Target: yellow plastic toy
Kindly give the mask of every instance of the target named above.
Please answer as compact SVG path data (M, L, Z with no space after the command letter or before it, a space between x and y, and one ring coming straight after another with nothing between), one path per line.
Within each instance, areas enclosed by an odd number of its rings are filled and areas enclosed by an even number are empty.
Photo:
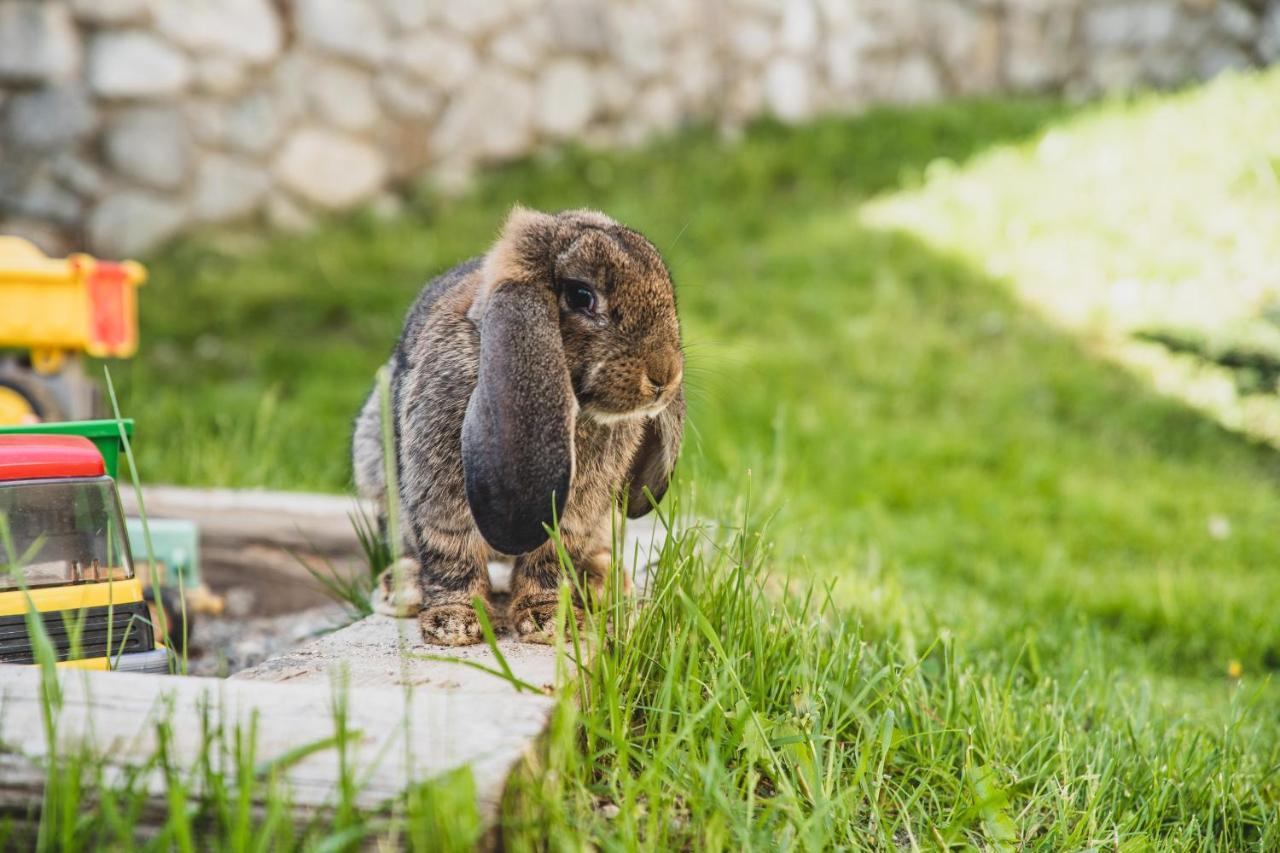
M137 289L146 279L146 270L135 261L103 261L86 254L75 254L63 259L49 258L26 239L0 235L0 424L90 419L102 413L97 387L85 377L80 356L119 358L132 356L138 347Z

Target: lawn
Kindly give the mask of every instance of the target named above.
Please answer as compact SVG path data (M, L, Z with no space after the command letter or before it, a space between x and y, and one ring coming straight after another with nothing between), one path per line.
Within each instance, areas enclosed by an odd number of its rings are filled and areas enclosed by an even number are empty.
M1091 104L1012 99L871 112L794 129L762 124L732 143L696 130L631 153L560 152L491 174L459 200L421 193L392 218L368 213L333 220L308 236L205 235L150 259L152 279L143 296L143 355L115 370L125 408L139 418L140 470L152 481L346 490L349 424L422 281L486 247L509 205L598 207L649 234L673 267L688 344L690 424L676 495L686 515L717 526L672 542L660 595L623 644L600 656L583 678L584 707L566 697L539 765L513 795L505 811L510 845L749 847L979 846L1054 849L1274 849L1280 845L1280 694L1270 676L1280 665L1280 464L1268 428L1277 390L1219 357L1233 348L1271 354L1280 279L1280 73L1221 79L1195 91ZM724 549L693 544L741 530Z

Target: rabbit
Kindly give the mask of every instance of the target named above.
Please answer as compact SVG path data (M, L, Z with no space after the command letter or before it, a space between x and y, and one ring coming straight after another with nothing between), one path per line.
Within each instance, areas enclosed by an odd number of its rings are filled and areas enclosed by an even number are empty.
M685 416L684 359L673 281L662 256L646 238L597 211L573 210L550 214L515 206L490 250L429 281L413 306L388 365L404 562L416 584L395 590L388 571L381 582L380 611L417 616L426 643L464 646L484 639L472 601L477 596L489 607L488 559L514 556L508 622L522 642L552 642L563 570L546 528L558 521L561 540L575 572L595 591L601 590L611 558L611 512L623 495L629 518L645 516L664 495L680 449ZM352 445L354 477L358 492L379 506L384 526L387 512L379 389L376 384L356 419ZM575 600L575 617L581 620L583 602Z

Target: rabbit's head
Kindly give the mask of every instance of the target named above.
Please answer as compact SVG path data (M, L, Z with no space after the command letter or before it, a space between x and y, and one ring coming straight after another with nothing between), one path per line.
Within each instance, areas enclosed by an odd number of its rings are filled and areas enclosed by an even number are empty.
M485 258L481 287L469 315L480 330L480 359L477 388L470 401L463 429L463 458L468 500L481 533L499 552L522 553L546 540L542 525L563 511L574 471L574 422L579 415L605 424L623 421L654 422L680 395L683 361L673 284L662 257L647 239L598 212L574 210L552 215L516 207L508 219L498 241ZM658 495L665 486L665 465L662 482L646 483Z

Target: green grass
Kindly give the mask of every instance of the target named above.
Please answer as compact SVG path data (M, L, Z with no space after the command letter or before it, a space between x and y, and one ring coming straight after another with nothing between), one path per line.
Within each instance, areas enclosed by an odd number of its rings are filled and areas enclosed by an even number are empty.
M1280 665L1279 457L1265 443L1269 394L1215 397L1224 377L1142 337L1149 329L1181 324L1207 336L1266 321L1280 263L1280 196L1269 182L1279 159L1280 72L1220 80L1200 90L1083 106L1020 99L871 112L798 129L762 125L728 147L704 130L623 155L573 151L497 172L462 200L418 196L396 220L351 215L303 238L205 237L155 257L143 300L144 354L120 376L123 407L137 416L140 468L151 480L346 489L349 424L423 279L485 248L510 204L599 207L646 232L670 258L689 347L690 427L677 490L694 516L752 531L737 550L695 555L692 536L673 545L664 563L664 593L584 675L582 708L565 699L543 755L505 810L512 847L761 846L980 845L1067 849L1265 849L1277 846L1280 752L1271 675ZM784 590L789 577L818 586L810 599Z

